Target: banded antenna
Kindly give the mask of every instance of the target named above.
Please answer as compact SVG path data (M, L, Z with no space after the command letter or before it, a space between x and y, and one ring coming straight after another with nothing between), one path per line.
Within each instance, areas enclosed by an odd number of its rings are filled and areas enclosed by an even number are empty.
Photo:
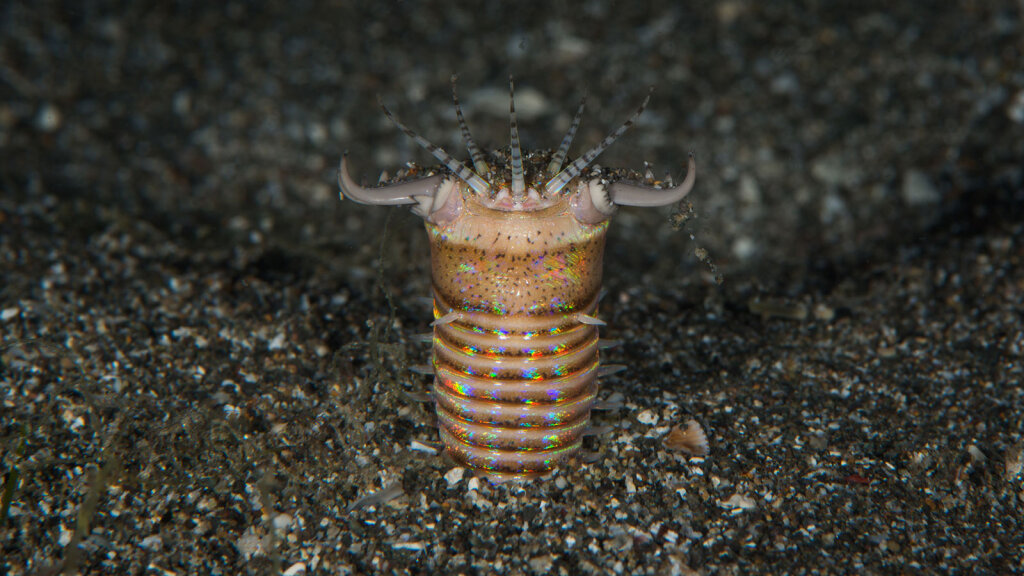
M387 118L391 121L410 138L430 153L457 177L471 187L479 195L487 197L490 193L490 187L480 176L468 168L460 161L452 157L441 148L433 144L396 119L378 96L378 102Z
M512 76L510 75L509 83L510 97L510 127L512 174L511 194L514 201L519 202L525 200L525 192L526 188L519 136L514 104L514 85Z
M568 131L556 152L553 156L547 168L547 172L552 175L556 175L560 170L567 155L572 142L579 127L581 122L581 118L584 111L587 96L585 93L581 100L574 118Z
M471 156L474 167L479 174L485 176L490 173L490 168L485 159L483 154L472 137L469 129L464 117L457 94L457 75L453 74L451 77L452 95L453 100L458 122L464 142Z
M559 193L568 183L581 174L584 169L592 163L594 159L631 128L648 105L653 89L653 85L644 100L634 114L622 125L603 140L596 146L588 151L551 179L545 184L546 194L553 196Z

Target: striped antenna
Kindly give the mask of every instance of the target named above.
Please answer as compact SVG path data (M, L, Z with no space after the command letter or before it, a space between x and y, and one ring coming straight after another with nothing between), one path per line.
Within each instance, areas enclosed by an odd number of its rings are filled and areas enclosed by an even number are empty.
M582 98L575 116L569 130L563 139L558 149L552 158L547 168L547 172L552 175L557 174L561 168L580 124L586 101L586 93Z
M471 156L474 167L478 173L485 175L490 172L490 168L480 150L471 135L463 114L457 94L457 75L453 74L451 77L452 95L459 125L464 142Z
M653 87L651 87L650 91L634 114L622 125L603 140L595 147L584 154L547 182L545 186L546 194L552 196L558 194L568 183L581 174L584 169L601 153L632 127L649 103Z
M478 175L468 168L461 162L453 158L441 148L431 143L396 119L378 96L378 102L387 118L391 121L410 138L417 142L423 148L429 152L457 177L471 187L477 194L486 196L490 194L490 189L487 183Z
M525 199L525 189L526 189L518 129L514 105L514 87L512 75L510 75L510 122L511 144L512 179L511 192L513 200L518 201Z

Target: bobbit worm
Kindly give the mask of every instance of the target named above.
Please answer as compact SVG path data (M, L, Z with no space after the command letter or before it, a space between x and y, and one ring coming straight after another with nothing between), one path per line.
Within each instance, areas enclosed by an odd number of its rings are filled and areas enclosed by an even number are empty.
M382 102L383 113L406 135L428 151L442 164L420 179L370 188L361 187L350 174L346 155L341 158L338 179L342 197L365 205L410 205L413 212L424 219L430 244L434 311L432 347L433 394L441 438L448 452L457 462L496 481L544 474L579 452L601 377L598 328L605 324L597 316L605 236L609 223L619 206L654 207L679 203L695 185L695 160L690 153L685 180L675 187L658 187L624 180L611 171L592 168L592 162L634 124L649 102L649 93L633 115L600 143L567 164L568 151L581 121L585 100L581 102L567 133L556 150L521 153L512 82L510 78L510 147L485 154L471 137L451 78L456 116L471 162L471 168L398 121Z

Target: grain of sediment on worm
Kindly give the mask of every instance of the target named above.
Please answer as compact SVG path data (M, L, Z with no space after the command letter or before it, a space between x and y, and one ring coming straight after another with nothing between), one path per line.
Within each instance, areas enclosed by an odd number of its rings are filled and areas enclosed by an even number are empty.
M471 159L471 169L396 120L387 108L380 104L389 119L442 163L427 178L372 188L360 187L349 174L346 157L342 157L339 173L341 195L359 203L379 205L412 205L413 212L424 218L430 242L434 314L432 346L433 390L441 438L453 459L496 480L525 477L549 471L578 453L598 388L599 346L597 313L605 236L610 219L619 206L664 206L678 202L693 189L696 163L690 154L686 178L679 186L665 188L625 181L615 171L588 169L596 157L631 127L648 103L649 95L633 116L596 146L566 165L565 161L584 109L581 101L571 127L557 150L521 153L510 80L510 148L484 154L472 139L456 97L454 77L452 83L457 119Z

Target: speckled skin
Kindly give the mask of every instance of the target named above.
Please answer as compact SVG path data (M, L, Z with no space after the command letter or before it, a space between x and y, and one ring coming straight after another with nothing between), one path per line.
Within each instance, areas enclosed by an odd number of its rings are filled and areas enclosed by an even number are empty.
M435 325L433 342L434 390L442 437L450 454L461 463L497 479L527 476L548 471L578 451L597 389L598 343L597 326L580 322L579 314L595 315L602 271L602 259L607 221L592 225L579 222L570 211L568 199L537 211L497 211L469 198L460 216L443 227L427 222L431 245L432 273L436 319L458 311L459 319Z

